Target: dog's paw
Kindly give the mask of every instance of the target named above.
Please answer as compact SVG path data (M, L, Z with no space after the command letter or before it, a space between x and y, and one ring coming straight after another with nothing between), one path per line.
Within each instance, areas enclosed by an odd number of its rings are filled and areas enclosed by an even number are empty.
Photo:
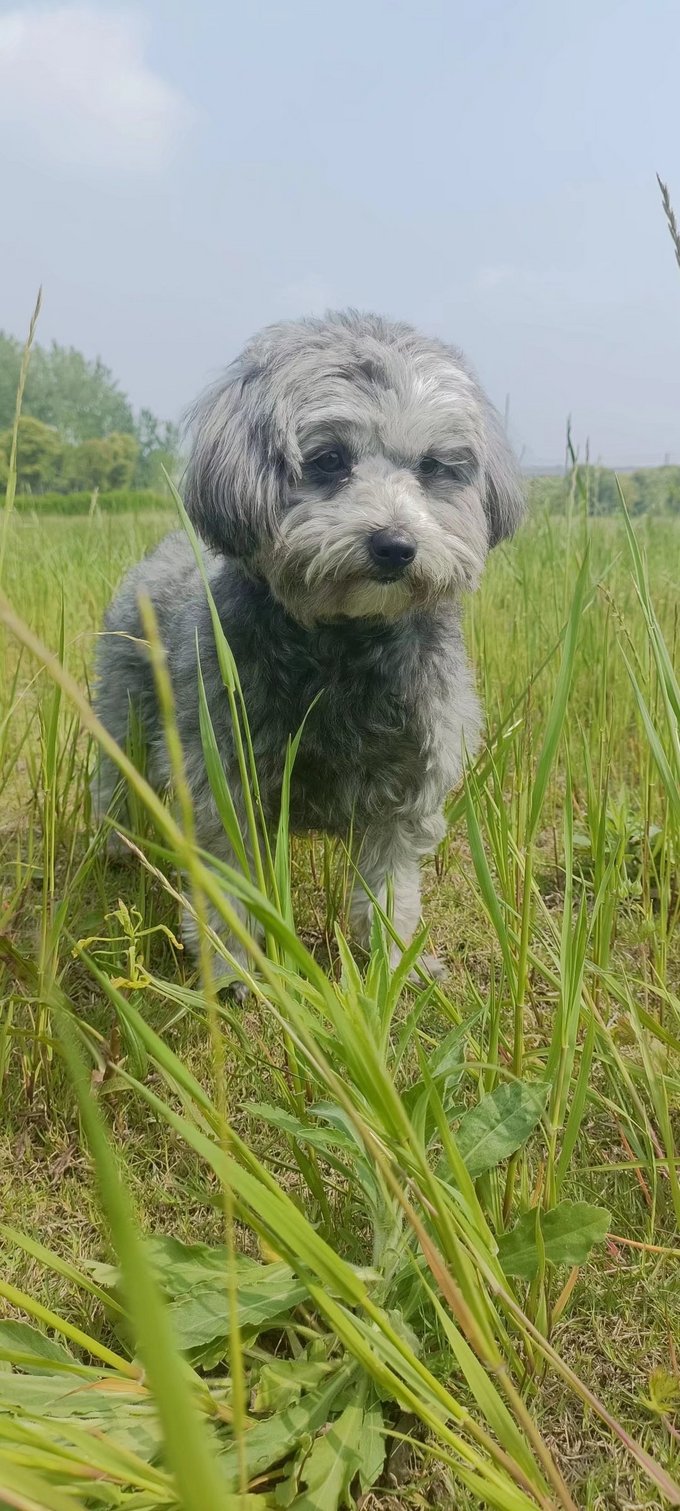
M244 1007L251 993L248 984L232 974L218 978L214 984L219 996L224 999L239 1007Z
M413 985L423 986L423 971L436 982L442 982L448 978L448 966L433 953L425 953L420 958L417 966L409 973L409 980Z

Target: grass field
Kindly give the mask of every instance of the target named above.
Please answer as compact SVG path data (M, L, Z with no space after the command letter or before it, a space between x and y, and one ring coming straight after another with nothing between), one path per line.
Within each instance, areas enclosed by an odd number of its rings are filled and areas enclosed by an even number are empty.
M289 845L285 825L251 878L228 877L227 891L246 891L267 926L267 956L255 960L255 989L243 1009L215 996L208 963L197 981L176 942L180 862L199 913L213 882L190 846L190 813L177 830L136 781L136 848L127 864L108 862L88 811L87 779L96 731L83 727L96 630L121 572L167 529L167 515L11 521L6 539L0 699L0 855L2 898L0 1061L0 1504L60 1511L67 1507L340 1507L656 1507L680 1503L678 1108L680 1104L680 699L677 676L679 524L670 520L587 520L576 481L568 518L536 514L512 546L495 553L468 617L468 637L486 710L489 743L450 809L450 834L426 874L424 917L450 970L446 986L412 988L386 965L385 930L377 932L372 960L354 963L343 933L347 866L341 847Z

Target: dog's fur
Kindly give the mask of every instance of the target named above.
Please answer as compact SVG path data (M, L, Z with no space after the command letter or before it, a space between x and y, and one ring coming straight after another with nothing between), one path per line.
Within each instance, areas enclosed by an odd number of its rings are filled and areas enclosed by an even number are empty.
M350 312L269 327L257 337L194 411L194 440L186 481L186 507L204 541L212 594L243 685L266 817L275 824L287 741L308 715L292 779L291 829L353 836L361 876L384 906L392 878L394 928L408 941L420 915L419 862L443 837L442 801L460 775L463 751L475 751L480 718L461 636L461 593L476 588L489 548L513 533L524 511L519 472L496 414L460 353L403 325ZM209 610L189 542L175 533L129 573L108 612L98 655L97 709L108 730L124 745L131 708L141 717L150 779L160 791L169 784L169 765L138 604L140 594L153 602L167 657L201 846L219 858L232 860L205 770L199 722L196 643L209 706L228 778L238 804L238 781L228 703L219 670ZM405 537L416 549L414 560L391 581L374 567L368 539L382 529ZM98 808L106 812L116 788L117 770L105 759L94 788ZM370 931L371 903L359 885L354 891L353 926L364 943ZM344 464L338 476L321 475L316 459L330 452Z

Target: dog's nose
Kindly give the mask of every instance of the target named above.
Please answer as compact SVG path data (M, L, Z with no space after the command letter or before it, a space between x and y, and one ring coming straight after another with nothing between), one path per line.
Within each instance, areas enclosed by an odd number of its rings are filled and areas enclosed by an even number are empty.
M415 559L417 551L416 543L405 534L384 529L375 532L370 536L368 544L371 557L374 564L386 573L402 572Z

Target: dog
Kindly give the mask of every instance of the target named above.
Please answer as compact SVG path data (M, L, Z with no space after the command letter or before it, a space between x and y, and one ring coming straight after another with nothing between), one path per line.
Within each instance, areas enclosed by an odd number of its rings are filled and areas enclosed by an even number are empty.
M460 351L403 324L350 311L273 325L257 335L191 412L193 440L185 478L186 509L205 546L205 562L214 601L242 683L266 822L276 826L287 742L304 725L290 792L290 831L351 837L357 876L350 913L353 935L366 947L371 937L373 898L392 909L392 925L403 944L410 940L420 921L420 862L444 838L443 800L460 778L464 757L478 748L481 719L461 632L461 598L477 586L489 550L514 533L525 511L520 473L500 420ZM132 711L140 721L150 781L159 792L170 785L171 772L139 604L140 594L151 600L166 655L194 811L197 842L214 857L235 864L206 771L199 719L198 664L228 782L246 835L228 700L220 673L209 607L190 541L175 532L129 572L108 611L98 649L96 708L105 727L124 747ZM101 815L110 808L119 780L115 765L104 757L95 782L95 806ZM238 965L246 956L214 910L209 922ZM197 951L197 922L187 914L184 942ZM428 956L426 968L441 975L440 963Z

